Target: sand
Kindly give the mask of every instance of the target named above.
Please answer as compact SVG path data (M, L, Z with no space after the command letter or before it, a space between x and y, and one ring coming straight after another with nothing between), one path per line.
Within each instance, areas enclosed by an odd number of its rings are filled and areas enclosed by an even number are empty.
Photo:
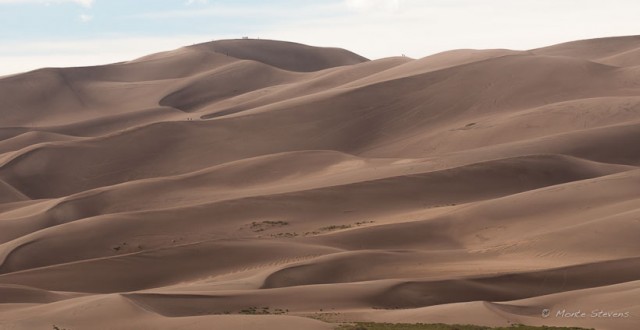
M330 329L344 321L467 323L492 326L514 324L579 326L610 330L640 329L640 146L640 36L577 41L528 51L459 49L418 59L401 57L370 60L341 48L322 48L270 40L226 40L200 44L111 65L75 68L45 68L0 79L0 329L205 329ZM566 317L564 312L586 311L586 317Z

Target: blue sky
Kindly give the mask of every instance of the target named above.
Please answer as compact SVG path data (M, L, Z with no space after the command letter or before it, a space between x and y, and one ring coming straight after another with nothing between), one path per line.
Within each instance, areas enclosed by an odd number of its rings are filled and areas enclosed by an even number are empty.
M640 1L634 0L341 0L312 1L273 0L267 1L245 0L228 1L222 0L0 0L0 75L15 73L46 66L71 66L100 64L128 60L152 53L210 40L246 36L294 41L313 45L343 47L370 58L378 58L403 54L416 58L451 49L462 48L497 48L528 49L569 40L608 36L640 34Z

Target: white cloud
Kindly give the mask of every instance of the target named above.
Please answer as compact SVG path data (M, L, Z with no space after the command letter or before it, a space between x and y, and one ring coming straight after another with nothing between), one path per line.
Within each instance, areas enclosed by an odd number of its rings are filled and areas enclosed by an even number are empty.
M186 5L193 5L195 4L204 5L208 4L208 0L187 0L186 3Z
M85 7L91 7L94 1L95 0L73 0L71 1L81 5Z
M332 46L345 48L372 59L403 54L416 58L443 51L461 48L496 48L529 49L566 41L608 36L637 34L640 26L636 17L640 9L639 0L616 0L617 6L598 0L577 0L570 1L536 0L428 0L369 1L365 0L330 0L321 4L293 6L285 9L281 6L257 5L225 5L216 1L204 7L183 7L187 0L179 0L179 10L152 12L129 17L156 19L163 25L166 19L200 17L249 18L252 23L230 35L223 30L217 35L194 35L165 37L131 38L116 37L91 40L53 40L36 42L31 40L4 40L0 49L0 75L48 66L68 66L98 64L128 60L164 50L168 50L198 42L247 35L256 37L291 41L318 46ZM0 0L0 3L15 2L19 0ZM44 3L43 1L29 0L33 3Z
M92 6L95 0L0 0L0 5L5 4L42 4L47 5L65 3L74 3L88 8Z
M400 0L345 0L345 4L346 4L348 8L359 11L377 11L381 10L388 11L394 11L400 8Z
M636 0L619 0L620 7L597 0L580 0L582 5L578 6L576 1L508 0L479 1L475 0L400 0L396 6L388 1L340 0L343 10L351 8L348 14L323 17L306 16L293 20L283 21L262 31L253 31L249 34L263 38L287 40L320 46L333 46L345 48L370 58L378 58L403 54L417 58L443 51L464 48L485 49L490 48L530 49L567 41L600 37L637 34L640 26L636 17L640 9L640 3Z
M293 7L284 9L280 6L262 4L258 5L230 5L217 3L201 8L193 8L174 10L152 11L125 16L125 18L134 19L162 19L185 18L199 17L254 18L256 23L269 18L286 18L290 19L294 18L309 17L320 14L333 13L339 10L344 10L344 5L332 3Z
M228 35L182 35L184 36L161 37L121 37L97 39L71 40L47 40L26 42L22 41L3 41L3 46L0 50L0 76L23 72L44 67L65 67L99 65L132 60L144 56L154 53L171 50L197 43L206 42L215 39L223 39L233 37Z
M91 15L86 14L82 14L79 16L79 20L83 23L87 23L90 22L93 18L93 16Z

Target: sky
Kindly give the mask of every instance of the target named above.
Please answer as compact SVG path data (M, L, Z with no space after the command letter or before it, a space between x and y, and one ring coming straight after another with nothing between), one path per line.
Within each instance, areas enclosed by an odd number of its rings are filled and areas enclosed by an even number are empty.
M490 48L529 49L577 39L640 34L640 0L335 0L314 1L302 0L237 0L233 1L219 0L0 0L0 76L39 68L94 65L130 60L153 53L211 40L247 37L292 41L317 46L328 46L345 48L372 59L402 55L417 58L452 49L466 48L485 49Z

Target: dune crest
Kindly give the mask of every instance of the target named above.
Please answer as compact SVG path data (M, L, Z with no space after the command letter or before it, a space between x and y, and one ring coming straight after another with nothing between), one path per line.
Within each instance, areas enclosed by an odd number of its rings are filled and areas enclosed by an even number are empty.
M527 51L461 49L417 59L401 57L370 60L344 49L316 47L282 41L245 39L212 41L116 64L74 68L46 68L0 79L0 329L50 328L52 324L71 329L209 328L212 323L228 329L331 329L340 321L467 323L491 326L514 324L596 327L609 330L639 329L640 233L640 102L640 36L575 41ZM543 317L542 310L600 310L629 316L618 318L583 318Z

